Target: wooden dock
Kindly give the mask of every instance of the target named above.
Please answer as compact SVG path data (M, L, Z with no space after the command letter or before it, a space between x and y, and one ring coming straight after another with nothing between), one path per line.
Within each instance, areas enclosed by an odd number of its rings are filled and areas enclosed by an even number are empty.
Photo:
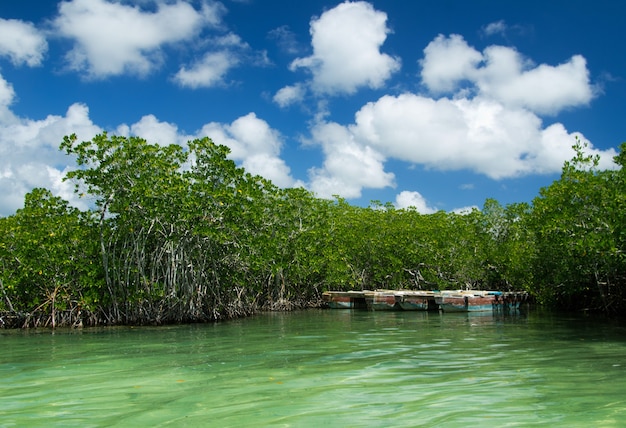
M380 290L346 291L325 291L322 296L325 307L333 309L364 309L373 311L390 310L421 311L470 312L495 310L506 311L519 309L520 305L528 301L528 292L506 292L486 290L453 290L433 291L411 290Z

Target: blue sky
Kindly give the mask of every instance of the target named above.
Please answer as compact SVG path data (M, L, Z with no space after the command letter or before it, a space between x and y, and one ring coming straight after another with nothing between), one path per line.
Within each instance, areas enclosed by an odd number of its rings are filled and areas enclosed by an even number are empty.
M571 158L576 136L589 144L589 152L601 155L601 167L613 168L612 159L626 135L626 45L621 34L626 3L610 0L529 0L521 2L447 0L350 2L273 0L196 0L70 0L26 2L0 1L0 215L9 215L22 206L24 194L34 187L45 187L85 209L61 177L75 162L57 150L63 136L75 132L82 141L104 131L121 135L137 135L157 144L184 144L190 139L206 136L231 148L232 159L252 173L262 175L281 187L304 186L322 197L342 196L352 203L367 206L371 200L394 203L398 207L414 206L423 213L482 206L486 198L495 198L503 204L533 200L540 188L558 178L563 161Z

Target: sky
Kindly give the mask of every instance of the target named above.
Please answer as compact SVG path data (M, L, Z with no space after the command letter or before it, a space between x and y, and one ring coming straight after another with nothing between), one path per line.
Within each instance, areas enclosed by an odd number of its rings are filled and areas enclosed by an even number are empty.
M558 179L564 161L572 158L576 138L587 144L586 152L600 156L600 168L616 168L612 161L626 137L626 45L622 30L626 3L613 0L527 0L523 1L471 0L370 1L282 0L47 0L43 1L0 1L0 216L9 216L23 206L24 195L36 187L45 187L83 210L89 205L73 193L73 184L63 181L64 173L76 167L75 160L57 149L64 136L75 133L82 142L102 133L141 137L155 144L182 144L204 136L231 148L231 159L251 173L261 175L282 188L303 186L322 198L342 197L353 205L368 206L373 200L403 208L411 206L423 213L481 208L488 197L505 204L533 201L540 189Z

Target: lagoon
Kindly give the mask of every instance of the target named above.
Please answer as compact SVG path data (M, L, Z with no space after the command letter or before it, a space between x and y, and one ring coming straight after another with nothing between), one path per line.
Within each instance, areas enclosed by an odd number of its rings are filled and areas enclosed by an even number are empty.
M287 427L431 427L510 426L617 427L626 425L626 327L621 324L591 317L534 312L509 314L414 312L371 312L355 310L311 310L288 313L269 313L223 323L151 327L88 328L77 330L0 331L0 427L201 426L229 427L262 426Z

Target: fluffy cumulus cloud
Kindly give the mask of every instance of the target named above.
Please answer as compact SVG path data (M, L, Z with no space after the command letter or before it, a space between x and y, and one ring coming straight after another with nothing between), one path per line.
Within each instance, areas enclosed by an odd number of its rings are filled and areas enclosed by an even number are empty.
M160 121L153 115L147 115L142 117L139 121L129 126L124 124L117 127L116 134L124 136L136 136L142 138L151 144L158 144L164 146L175 144L183 145L189 140L186 136L179 134L178 127L174 124L166 122Z
M283 187L298 186L302 185L291 177L290 169L279 156L282 146L282 140L279 132L271 128L267 122L257 117L255 113L249 113L228 124L214 122L204 125L198 134L199 137L208 136L217 144L228 146L231 151L231 158L245 168L247 172L258 175L270 180L278 186Z
M44 56L48 49L48 45L44 36L32 23L10 19L9 20L0 18L0 56L7 56L15 66L25 64L32 67L41 65Z
M273 101L281 107L286 107L302 100L304 96L306 91L302 84L296 84L283 87L273 96Z
M321 168L313 168L309 170L309 187L317 196L327 198L337 195L348 198L359 198L363 188L380 188L395 186L395 174L385 172L383 163L385 159L379 152L354 140L353 136L347 128L335 123L322 123L317 124L312 130L314 141L321 145L325 156L325 160Z
M437 94L456 90L459 84L472 76L482 59L481 53L470 47L461 35L453 35L446 37L440 35L429 43L424 50L424 58L420 61L422 68L421 75L422 81L428 88L432 92Z
M239 36L230 32L225 36L217 37L210 40L210 44L213 50L205 53L201 59L187 66L182 66L172 79L181 86L188 87L193 89L201 87L211 87L224 84L224 80L227 73L233 68L237 66L244 60L248 60L259 65L264 65L266 60L261 54L260 58L249 57L250 47L247 43L243 42Z
M375 102L369 103L356 113L354 124L349 126L350 131L362 144L373 146L386 156L442 170L469 169L496 179L532 172L533 164L526 159L534 154L533 144L541 135L541 120L527 111L506 109L494 101L482 99L451 99L443 98L436 100L413 94L407 93L397 96L384 96Z
M386 158L398 159L440 170L470 170L494 179L500 179L533 174L555 173L559 171L565 159L571 158L574 153L571 147L576 137L583 138L580 134L570 133L560 124L553 124L544 128L540 118L526 109L506 107L494 100L479 97L454 99L442 98L436 100L411 93L407 93L397 96L384 96L375 102L368 103L356 113L354 123L346 127L346 143L353 141L364 147L372 147ZM602 152L590 147L590 153L601 154L604 166L610 167L614 150Z
M0 123L5 124L5 125L17 121L17 119L14 115L10 108L11 104L12 104L15 97L15 92L13 86L8 82L0 75Z
M62 180L68 170L74 167L74 161L58 149L65 135L76 134L79 141L87 141L105 130L92 122L87 105L79 103L72 104L63 115L51 115L39 120L18 116L10 109L16 96L13 86L0 75L0 164L0 216L10 215L22 206L25 194L37 187L48 188L56 195L83 209L87 208L86 202L75 195L72 183ZM251 173L261 175L281 187L303 186L303 183L292 178L290 170L280 155L283 144L281 134L251 112L228 124L212 122L205 125L192 135L184 134L176 124L160 120L152 114L145 115L136 123L119 125L110 132L118 135L142 137L151 143L163 145L176 144L185 145L188 140L209 136L217 143L231 147L231 158Z
M389 158L438 170L470 170L497 180L534 174L559 173L564 161L574 156L572 145L577 137L588 144L587 153L600 155L600 168L615 168L612 159L616 152L612 149L598 150L580 133L568 131L561 123L544 124L544 120L564 109L586 105L595 96L583 56L575 56L559 65L534 64L509 47L491 46L480 52L469 45L460 35L437 36L424 50L421 79L430 94L404 93L397 95L386 95L361 107L356 113L353 124L315 125L312 131L313 140L322 146L326 157L322 168L311 170L311 187L323 196L335 192L344 197L358 197L363 188L375 188L394 185L392 176L384 171L384 164ZM429 208L424 200L421 205L421 195L409 192L398 195L397 206L406 206L411 201L425 211Z
M99 78L131 72L144 76L162 63L162 47L167 44L182 42L194 38L203 27L219 25L224 10L222 4L215 2L202 2L199 10L194 8L189 2L179 0L172 2L156 2L156 10L152 11L143 10L138 6L132 6L117 2L111 2L104 0L73 0L60 3L59 12L53 23L58 35L70 39L74 42L74 46L67 56L70 69L87 73L88 77Z
M212 52L206 53L202 59L188 67L183 67L178 71L174 77L175 81L182 86L191 88L208 87L214 86L222 82L224 77L229 70L237 64L238 60L228 52L223 51L221 52Z
M80 207L85 208L84 203L73 194L73 184L61 180L67 169L66 165L74 163L58 149L64 136L75 133L80 140L89 140L102 130L89 119L88 108L82 104L74 104L69 107L64 116L50 115L41 120L35 120L20 118L12 114L8 119L6 115L0 119L0 185L0 215L9 215L23 205L24 195L35 187L44 187L49 189Z
M413 208L420 213L425 214L432 214L438 210L429 206L426 200L419 192L413 191L401 191L396 197L395 206L400 209Z
M424 84L433 94L442 94L455 92L464 85L480 96L487 97L508 106L525 108L535 113L553 115L564 109L588 104L595 95L594 87L590 83L589 73L584 57L576 55L556 66L544 64L536 65L512 48L503 46L489 46L482 53L467 44L461 35L453 35L446 37L439 34L424 50L424 57L421 61L422 69L421 76Z
M312 87L314 91L327 94L340 93L354 93L358 88L363 86L375 88L381 87L393 73L399 69L401 61L379 51L390 31L386 25L387 15L374 9L370 3L362 2L344 2L322 14L319 18L312 20L310 29L312 40L313 53L310 57L298 58L291 63L291 69L305 68L313 74Z

